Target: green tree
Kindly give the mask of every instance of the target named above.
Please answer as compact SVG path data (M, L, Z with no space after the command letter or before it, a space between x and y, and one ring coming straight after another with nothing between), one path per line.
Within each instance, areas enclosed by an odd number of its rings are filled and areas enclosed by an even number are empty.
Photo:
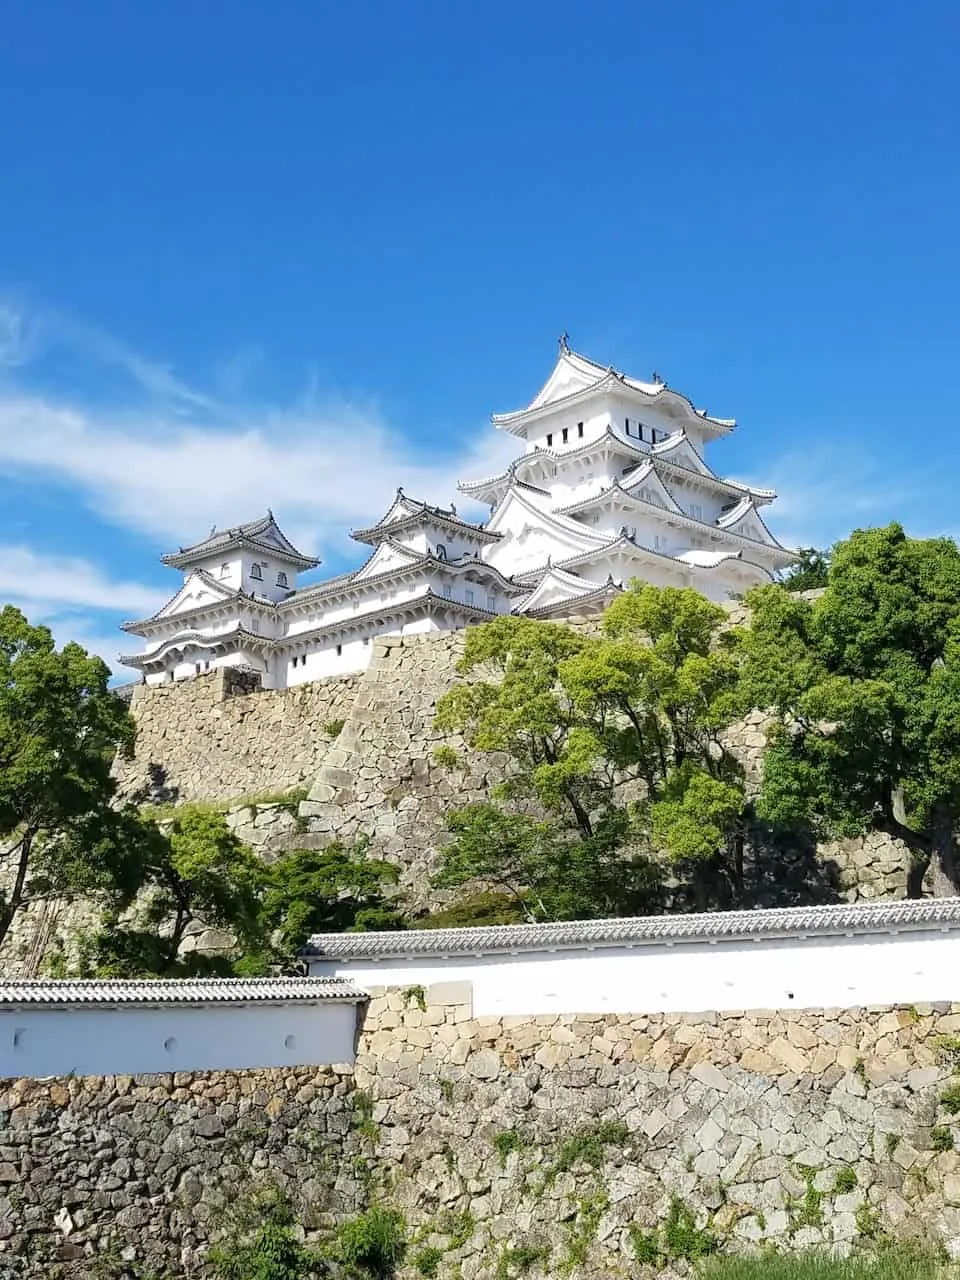
M910 893L918 896L928 868L936 895L953 894L957 887L956 837L960 806L960 551L951 539L912 540L897 524L856 533L834 549L827 588L817 601L797 599L776 585L751 592L752 625L743 634L743 696L747 704L771 708L776 720L766 754L758 813L774 821L807 821L822 836L855 835L873 828L904 841L913 858Z
M272 937L280 959L291 959L313 932L365 931L402 928L404 922L398 903L384 897L384 887L396 884L399 874L393 863L367 858L365 842L349 847L336 842L321 850L301 850L283 854L269 868L259 916L263 932Z
M150 818L141 819L141 901L129 919L115 911L106 915L97 934L88 945L87 965L98 974L116 976L172 975L201 970L230 971L233 963L229 958L181 957L181 947L190 927L198 923L231 933L241 954L261 955L266 948L266 929L261 906L270 881L269 868L231 831L222 812L186 805L160 826Z
M562 625L511 617L469 631L460 670L472 679L450 691L438 703L437 727L461 732L472 747L509 755L513 771L484 804L469 806L448 816L453 840L444 851L437 884L451 886L473 880L522 901L527 915L542 918L620 914L648 908L655 899L660 854L695 871L722 859L742 885L744 800L741 770L723 746L723 732L737 711L737 656L721 630L726 614L694 591L634 585L607 609L601 636L588 636Z
M827 587L831 552L810 547L798 549L798 559L784 572L780 583L791 592L798 592Z
M115 790L110 767L116 752L131 749L135 727L124 705L108 688L109 672L105 664L71 642L58 651L48 629L30 624L20 611L8 605L0 613L0 860L7 886L0 896L0 944L8 934L20 910L36 901L84 896L109 900L130 899L140 876L140 847L128 841L133 818L112 806Z

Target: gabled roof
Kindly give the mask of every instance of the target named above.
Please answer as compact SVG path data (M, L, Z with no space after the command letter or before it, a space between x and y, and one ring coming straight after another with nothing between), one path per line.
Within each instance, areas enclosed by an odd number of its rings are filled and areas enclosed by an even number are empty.
M443 509L407 497L401 488L390 508L374 526L352 531L350 536L357 541L374 544L386 537L396 537L397 533L412 528L425 526L439 527L482 542L496 541L497 535L489 532L481 525L467 521L457 515L455 508Z
M439 595L428 587L417 594L383 604L373 600L368 608L285 636L273 643L274 647L282 653L300 647L303 643L320 637L349 633L365 626L372 619L382 620L419 613L430 615L453 613L466 621L484 621L500 615L479 605ZM515 587L512 594L517 594L520 589Z
M523 435L528 422L544 414L567 406L571 407L580 401L604 391L622 391L648 405L658 403L682 410L698 421L705 433L716 436L727 434L735 427L735 420L715 418L696 408L687 397L669 389L665 383L656 381L646 382L627 376L610 366L605 367L570 349L565 341L561 341L558 358L547 380L535 397L525 408L507 413L493 415L492 420L495 426Z
M246 606L253 604L268 609L274 608L272 602L259 600L233 588L228 587L205 570L193 569L177 592L152 617L131 621L125 621L120 624L120 629L131 634L140 634L160 623L174 618L179 621L190 619L220 605L232 602ZM191 594L191 584L201 581L217 598L211 601L178 612L175 608L176 603Z
M767 527L751 497L745 496L728 511L720 515L717 520L717 526L729 532L756 542L765 543L771 547L791 555L774 536ZM746 534L738 533L737 526L749 520L751 516L764 536L761 540Z
M675 559L685 564L700 568L713 568L726 561L743 559L743 550L713 551L697 548L691 548L676 555Z
M321 561L304 555L293 546L278 527L271 510L264 517L222 531L212 530L208 537L197 543L161 557L162 563L171 567L186 568L201 560L235 549L249 548L303 569L315 568Z
M692 447L684 431L679 430L657 445L645 447L623 438L608 426L600 436L568 449L548 449L537 447L520 456L505 470L497 475L474 481L461 481L457 489L469 496L493 505L511 482L524 483L520 478L542 464L565 464L594 454L601 450L610 455L633 459L639 464L654 458L658 464L682 480L699 481L738 498L748 492L759 505L776 499L775 491L756 488L717 475Z
M571 609L575 609L579 612L587 607L601 613L611 601L623 592L623 587L613 581L609 582L568 600L560 600L535 608L529 609L525 606L514 611L530 618L546 620L569 617Z
M586 547L603 545L605 536L564 515L553 511L539 501L537 495L524 486L512 484L491 517L490 526L497 528L504 523L511 506L518 505L539 524L572 547Z
M758 504L766 504L778 497L774 490L749 486L736 480L718 476L692 445L685 431L681 429L653 446L650 452L658 459L672 467L706 479L729 491L750 494Z
M550 561L536 569L519 572L515 575L516 581L528 584L552 568L567 570L588 564L594 564L612 556L622 555L632 559L650 559L667 562L676 566L676 557L663 552L656 551L641 544L623 530L620 534L596 547L557 562Z
M602 588L558 567L550 566L530 595L516 607L515 612L532 617L541 617L558 612L572 604L581 604L587 601L608 599L619 593L620 589L611 579Z
M350 575L350 581L354 583L360 582L367 578L379 577L385 573L397 571L415 565L422 565L425 558L423 554L412 550L394 542L392 538L386 537L378 543L374 551L363 565Z
M399 577L407 576L412 572L427 570L456 577L473 572L481 578L495 581L507 595L518 594L521 589L492 565L476 557L463 556L452 560L441 559L431 554L415 552L386 538L359 569L293 593L277 606L280 612L286 612L314 602L350 595L360 589L381 585ZM368 572L380 561L386 566L380 572Z
M139 669L152 665L173 651L187 647L211 650L233 644L246 645L253 649L266 650L273 649L277 643L275 639L252 632L238 623L228 631L213 633L197 631L187 631L179 632L158 644L152 649L133 655L121 655L119 661L124 665Z
M807 935L831 936L936 929L960 930L960 898L950 898L718 912L610 919L443 929L313 935L300 954L306 958L323 958L344 961L424 956L475 955L587 947L617 947L676 942L718 942L760 938L801 938Z

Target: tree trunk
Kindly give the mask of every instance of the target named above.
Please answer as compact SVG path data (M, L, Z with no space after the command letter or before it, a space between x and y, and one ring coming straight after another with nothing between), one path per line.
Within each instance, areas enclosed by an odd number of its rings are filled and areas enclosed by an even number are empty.
M957 895L957 873L953 815L949 807L945 805L938 805L934 811L931 823L931 859L933 896L939 898L951 897Z
M17 869L14 883L0 913L0 946L5 941L16 915L23 903L24 892L34 836L34 832L28 829L20 842L17 858Z

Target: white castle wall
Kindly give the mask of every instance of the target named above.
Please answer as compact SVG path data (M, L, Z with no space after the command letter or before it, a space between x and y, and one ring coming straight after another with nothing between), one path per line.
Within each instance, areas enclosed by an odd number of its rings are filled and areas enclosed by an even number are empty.
M39 1004L0 1009L0 1078L133 1074L300 1066L353 1062L357 1007L353 1004L288 1002L269 1004L126 1007L85 1007L53 1008Z
M723 1013L747 1009L789 1010L959 1001L960 997L960 917L948 926L904 930L889 929L846 935L741 938L734 941L672 942L593 946L492 951L478 943L478 954L465 954L463 944L451 949L461 954L373 958L311 958L311 975L346 977L367 991L390 986L427 986L450 982L471 984L474 1016L591 1013L688 1013L710 1010Z

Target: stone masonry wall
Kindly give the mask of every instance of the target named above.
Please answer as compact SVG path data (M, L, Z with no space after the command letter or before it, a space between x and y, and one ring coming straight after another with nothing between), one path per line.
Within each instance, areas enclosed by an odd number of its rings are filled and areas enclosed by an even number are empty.
M117 762L116 771L122 794L146 792L151 798L176 801L223 800L295 788L314 778L333 740L330 731L349 714L361 680L358 674L308 683L285 690L236 691L229 669L217 669L207 674L168 685L140 686L134 692L130 709L138 725L134 758Z
M375 1202L401 1210L410 1244L401 1278L433 1273L441 1280L569 1276L577 1279L686 1276L691 1239L733 1252L762 1246L867 1245L890 1235L923 1237L960 1249L960 1159L953 1145L960 1132L952 1106L960 1005L888 1009L672 1015L473 1018L465 984L373 994L354 1068L0 1083L0 1276L84 1280L114 1258L113 1276L208 1277L205 1247L223 1234L233 1207L258 1186L276 1183L290 1195L310 1240L322 1244L337 1221Z
M401 865L402 884L417 907L431 906L427 878L445 836L444 815L450 808L486 798L490 785L502 780L509 765L507 757L470 751L458 735L442 735L432 726L438 698L459 680L455 667L463 652L465 632L426 637L385 637L375 642L374 654L340 736L325 756L308 797L300 809L310 832L319 838L370 836L374 852ZM818 851L820 864L831 871L831 894L850 901L905 896L909 855L900 843L878 833L865 838L827 844ZM729 745L745 765L749 785L757 785L765 742L766 717L758 710L732 728ZM441 745L453 747L460 763L453 769L437 764L433 752ZM798 884L798 901L804 900L805 887ZM732 613L731 623L743 622L741 614Z
M432 726L438 698L460 679L454 669L463 652L465 632L411 638L385 637L375 641L373 657L340 737L327 753L301 811L310 832L319 837L351 839L361 834L370 836L374 852L401 865L403 887L413 894L419 906L429 905L426 879L444 835L444 814L453 807L485 798L490 786L503 779L510 762L507 757L470 751L458 735L443 735ZM442 744L454 748L460 761L454 769L437 763L433 751Z
M123 794L140 792L159 799L228 801L311 785L309 797L301 807L302 844L369 835L374 852L397 862L413 906L431 906L427 877L444 837L444 814L453 806L484 798L491 784L503 779L508 759L469 751L458 736L441 736L432 725L438 698L460 678L454 669L463 651L464 631L430 636L384 637L375 641L371 666L362 674L305 684L289 690L231 693L232 676L224 670L177 684L137 688L131 706L139 729L134 759L116 764ZM908 859L903 847L883 835L823 846L819 859L831 868L837 895L850 899L905 895ZM286 811L268 812L261 807L252 817L241 807L237 819L240 836L270 854L288 846L293 824ZM729 741L756 782L764 744L765 717L757 711L733 728ZM453 769L434 760L434 750L440 745L454 747L459 761ZM329 731L342 721L343 729L335 738ZM733 611L732 623L744 620Z

